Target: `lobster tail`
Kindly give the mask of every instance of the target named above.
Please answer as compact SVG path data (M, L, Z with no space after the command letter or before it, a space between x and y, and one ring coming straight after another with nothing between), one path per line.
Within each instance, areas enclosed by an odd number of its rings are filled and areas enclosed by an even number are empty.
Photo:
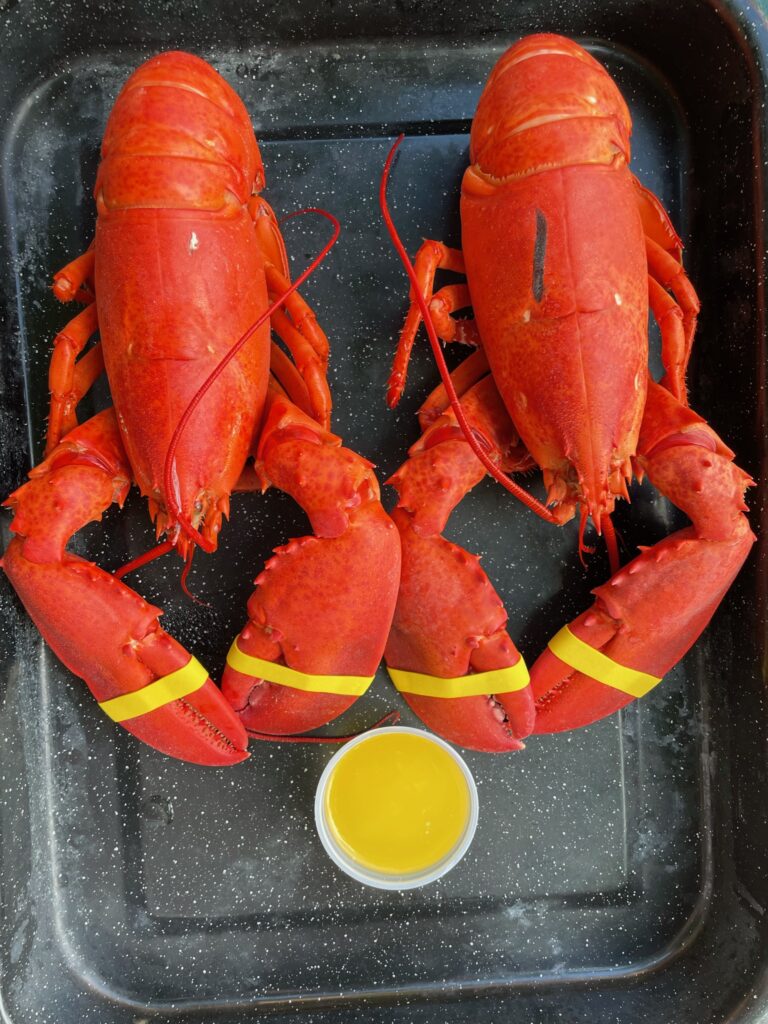
M541 34L528 37L510 48L499 61L482 94L471 130L470 161L476 171L495 180L520 177L546 169L576 163L612 164L618 155L627 163L630 157L631 120L627 106L617 87L603 67L579 46L570 40L551 34Z
M108 120L102 145L102 158L94 191L100 212L128 208L220 210L230 207L236 213L254 191L260 191L264 184L263 166L249 118L242 101L221 76L204 61L190 54L172 51L148 60L125 82Z

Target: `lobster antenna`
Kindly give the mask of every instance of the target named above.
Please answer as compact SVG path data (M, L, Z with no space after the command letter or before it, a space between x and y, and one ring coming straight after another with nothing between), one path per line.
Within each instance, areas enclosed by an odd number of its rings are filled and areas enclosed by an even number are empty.
M583 503L580 508L580 513L578 537L578 556L582 566L586 571L587 567L587 562L584 556L586 554L590 555L594 554L595 548L585 544L584 540L588 519L588 514L586 506Z
M396 710L391 710L379 720L359 732L340 736L304 736L261 733L249 729L245 729L250 738L264 741L299 743L343 743L383 726L394 725L400 720L400 713Z
M299 276L267 309L259 318L232 346L193 396L180 419L172 436L166 456L164 468L164 488L168 509L188 537L198 546L209 553L215 550L215 543L208 541L183 514L174 494L173 483L173 469L176 451L183 431L207 392L252 336L305 280L317 269L339 237L340 223L334 215L319 208L305 208L288 216L312 213L325 217L333 226L333 235L312 262Z
M610 515L607 513L601 516L601 527L605 542L608 554L610 567L612 576L618 572L621 564L619 555L617 539L615 529Z
M188 587L187 581L191 570L195 549L193 544L190 548L186 558L184 568L181 575L180 584L185 595L201 607L210 608L210 604L197 597Z
M420 310L440 375L452 408L467 442L488 473L519 500L544 520L553 524L558 521L546 506L520 486L498 468L483 450L476 438L473 429L467 420L450 376L428 306L420 288L414 268L394 225L387 205L386 190L393 161L397 150L404 138L402 132L393 145L386 160L380 185L380 204L385 224L410 280L412 289Z
M113 574L117 579L121 579L126 575L142 567L146 564L165 554L173 549L174 545L171 541L166 541L152 548L125 564L114 572Z

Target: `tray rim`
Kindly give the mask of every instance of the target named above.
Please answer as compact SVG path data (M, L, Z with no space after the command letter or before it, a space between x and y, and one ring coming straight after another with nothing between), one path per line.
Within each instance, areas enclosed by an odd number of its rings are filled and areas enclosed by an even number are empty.
M521 991L562 989L573 986L612 987L631 978L634 982L664 969L693 945L705 926L712 898L713 876L710 822L702 839L702 887L686 921L658 953L623 967L613 968L602 977L592 969L568 971L543 978L537 973L521 974L512 981L453 982L449 991L440 982L405 985L395 993L375 988L350 990L342 994L323 996L300 991L215 1002L208 1000L177 1000L139 1001L111 986L96 972L81 967L80 958L68 941L58 915L54 913L55 929L72 975L97 997L139 1013L150 1011L171 1016L217 1012L284 1010L286 1005L303 1010L333 1008L352 1003L393 1004L408 999L452 1001L487 995L513 995ZM717 10L741 48L752 83L753 142L760 172L755 178L754 199L758 214L755 220L760 238L765 234L765 192L768 185L768 169L763 161L768 133L768 111L760 109L760 98L765 98L768 73L768 17L756 0L745 0L744 9L738 9L737 0L712 0L711 6ZM768 995L768 961L737 1009L739 1015L727 1019L758 1023L768 1020L768 1009L755 1008L754 1002ZM53 77L39 82L12 108L1 159L4 163L11 151L26 111L53 82ZM766 338L764 284L768 254L763 244L757 256L760 332ZM573 36L578 39L613 52L625 52L640 63L647 63L639 53L597 37ZM0 1019L12 1019L6 1012L3 987L0 983ZM38 653L42 666L50 656L41 639ZM79 62L88 61L85 53L66 65L74 73ZM701 775L707 790L711 785L708 771ZM758 20L749 22L746 16L750 10L758 15ZM8 195L3 196L4 213L9 211ZM30 453L34 448L28 416Z

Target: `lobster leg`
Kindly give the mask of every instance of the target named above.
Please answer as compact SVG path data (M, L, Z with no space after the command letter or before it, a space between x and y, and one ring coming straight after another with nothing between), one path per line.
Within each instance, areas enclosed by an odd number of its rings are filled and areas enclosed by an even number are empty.
M290 398L292 402L308 415L312 416L312 409L307 388L300 373L284 352L272 341L270 353L270 369L273 379L284 393Z
M662 346L662 361L665 371L662 383L678 401L687 404L687 397L685 379L685 368L687 364L686 341L682 312L679 306L655 278L649 275L649 305L661 332Z
M138 710L135 697L131 708L118 711L110 704L110 712L133 735L166 754L204 765L230 765L247 757L245 732L218 689L186 651L158 625L159 611L109 573L65 550L69 538L86 523L99 519L112 502L122 504L132 481L113 410L109 409L92 418L65 437L6 503L16 512L10 529L15 533L2 561L4 570L36 625L57 656L72 672L84 679L99 703L141 690L143 698L156 697L165 684L151 685L185 669L184 680L193 675L198 687L173 700L167 688L154 710Z
M72 389L66 402L61 421L61 436L66 435L78 425L77 421L76 410L79 403L103 372L105 368L101 343L97 342L75 365L74 369Z
M63 304L76 299L86 304L87 308L75 316L55 338L49 371L49 388L51 395L46 443L46 456L54 449L62 437L77 426L75 411L78 404L104 369L100 342L78 363L77 359L90 338L99 327L93 290L93 278L95 263L95 250L92 242L87 251L68 264L54 275L53 292Z
M380 504L378 484L369 463L348 449L285 397L271 391L257 453L257 470L264 489L271 484L293 496L308 514L315 535L294 540L276 551L256 581L256 588L248 603L249 620L230 651L222 688L247 730L258 734L289 735L320 727L346 710L370 682L381 659L394 608L400 574L400 552L397 532Z
M55 295L61 302L66 303L75 299L87 303L94 300L92 285L95 265L95 252L93 241L87 251L67 265L54 275L53 290ZM85 285L89 286L91 292L85 293L82 290Z
M400 533L402 548L402 576L393 625L385 653L388 667L409 705L430 728L452 742L483 751L519 750L534 724L533 698L523 670L515 687L506 683L468 696L448 696L448 680L460 678L472 685L474 675L524 665L506 630L507 613L476 557L448 541L441 535L452 509L486 474L467 442L450 408L431 425L409 452L409 458L389 482L398 489L399 501L392 515ZM466 392L461 402L483 444L509 472L528 468L532 463L520 442L490 375L485 377ZM417 694L401 672L433 677L429 685L445 696Z
M686 395L685 376L688 362L690 357L700 305L697 295L681 264L650 238L646 238L648 265L652 283L651 300L652 307L654 302L653 285L657 283L672 292L675 297L676 316L681 319L683 340L682 353L673 352L663 353L666 374L662 383L681 401L687 405ZM678 342L674 348L680 347Z
M649 297L652 310L662 332L662 354L665 371L663 383L679 401L687 404L685 381L685 374L692 346L700 304L696 293L682 265L682 243L659 199L633 177L637 201L645 236L649 275ZM677 301L675 302L665 293L670 290Z
M319 326L313 311L298 292L294 290L285 301L286 312L279 308L271 316L271 327L285 343L295 363L295 368L274 343L271 352L272 368L281 385L296 404L311 416L327 430L330 424L331 398L326 376L329 347L327 338ZM277 219L270 205L261 197L253 196L248 208L265 262L265 273L269 297L274 299L286 292L290 286L288 262L284 243Z
M285 306L296 329L307 339L324 368L327 364L329 352L329 344L327 338L318 325L314 312L296 290L286 299ZM285 292L289 286L290 280L288 274L281 274L273 265L267 264L265 268L268 289L271 298L275 298Z
M280 269L285 277L289 277L289 267L287 253L276 215L267 201L259 195L254 195L248 201L248 211L253 223L259 246L266 261L270 264Z
M637 463L654 485L688 515L693 524L643 551L596 591L596 603L567 626L576 643L560 633L534 664L531 675L537 712L535 732L554 732L586 725L615 711L646 691L682 658L703 631L744 562L755 539L745 516L744 491L752 482L733 462L733 454L705 422L660 385L649 382L648 397L639 440ZM591 648L606 656L595 670L612 682L600 681L586 672ZM572 656L578 646L582 655Z
M458 318L452 317L454 312L471 306L471 298L467 284L445 285L434 294L429 304L430 313L438 336L445 342L457 342L477 348L480 343L479 335L474 319Z
M75 387L75 368L77 359L90 338L99 329L96 303L88 306L74 317L56 336L49 369L49 389L51 394L45 454L50 454L65 433L75 425L72 421L75 407L84 394ZM85 379L81 373L80 386L89 379L86 372ZM89 366L97 365L91 362Z
M271 328L282 338L289 350L300 375L304 380L310 403L313 418L327 430L330 423L331 398L324 365L312 346L282 311L277 310L271 315Z
M249 203L249 213L253 220L258 241L265 259L265 269L270 296L274 298L286 291L289 284L290 276L286 250L277 219L270 205L261 196L253 196ZM314 312L297 291L286 299L286 307L296 328L310 343L325 366L329 356L329 346L327 338L317 322Z
M419 284L419 289L428 304L432 301L435 274L441 269L465 275L464 257L460 250L450 248L437 241L426 239L418 250L414 263L414 268ZM421 312L412 294L411 302L400 337L388 384L387 401L390 407L394 407L399 401L405 386L408 364L417 332L422 320Z
M451 379L458 395L468 392L473 385L477 383L491 371L486 356L482 349L478 349L460 363L458 367L451 373ZM451 406L446 390L445 385L441 382L431 393L420 408L418 414L420 426L424 431L429 426Z
M683 244L673 225L669 216L658 197L642 185L635 175L631 175L635 187L637 205L641 218L644 234L659 245L674 258L679 266L681 262Z

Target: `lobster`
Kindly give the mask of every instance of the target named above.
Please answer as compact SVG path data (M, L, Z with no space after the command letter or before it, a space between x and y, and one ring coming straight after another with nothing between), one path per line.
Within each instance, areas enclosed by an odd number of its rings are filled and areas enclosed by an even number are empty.
M411 300L389 382L388 403L394 407L403 391L410 352L423 321L443 379L419 410L422 435L391 480L399 499L393 514L402 540L402 578L393 625L385 653L390 676L416 714L432 729L458 744L488 752L521 749L525 736L587 726L650 691L698 639L744 562L754 539L745 514L744 491L753 481L733 462L734 454L688 403L685 379L700 304L681 262L682 244L661 203L629 171L631 122L627 105L607 71L577 43L555 34L526 37L503 53L484 87L471 128L469 162L461 183L461 251L427 239L411 265L385 203L387 181L398 140L390 151L381 185L382 214L411 280ZM544 520L560 526L580 513L579 554L588 518L605 540L611 567L611 579L594 590L595 603L554 635L529 672L506 629L507 613L477 559L441 536L452 509L489 472ZM611 512L634 476L647 479L690 518L692 525L663 539L621 568ZM664 377L651 380L648 364L648 306L660 328ZM539 466L547 492L544 504L508 476ZM475 351L449 375L439 341L474 345ZM465 281L434 290L439 269L464 275ZM472 307L474 318L454 315Z
M399 537L383 509L371 464L346 448L330 430L331 401L326 376L328 342L312 311L296 290L311 268L291 284L284 242L274 212L260 195L265 183L263 163L244 104L207 62L183 52L166 52L146 61L127 79L107 120L95 188L98 221L92 246L54 276L54 293L64 303L76 298L86 305L55 338L49 376L51 397L45 458L6 502L15 513L2 567L47 643L70 670L84 680L105 712L138 738L170 756L205 765L232 765L247 757L248 734L293 734L322 725L348 708L371 679L380 660L395 603L399 573ZM262 490L275 485L295 498L308 514L315 535L292 541L269 561L248 604L248 621L230 649L221 692L201 664L159 625L159 612L121 579L155 554L174 549L189 563L196 548L213 551L234 490ZM113 574L67 550L69 538L115 503L121 506L132 483L138 485L164 544ZM105 370L114 406L78 424L77 404Z

